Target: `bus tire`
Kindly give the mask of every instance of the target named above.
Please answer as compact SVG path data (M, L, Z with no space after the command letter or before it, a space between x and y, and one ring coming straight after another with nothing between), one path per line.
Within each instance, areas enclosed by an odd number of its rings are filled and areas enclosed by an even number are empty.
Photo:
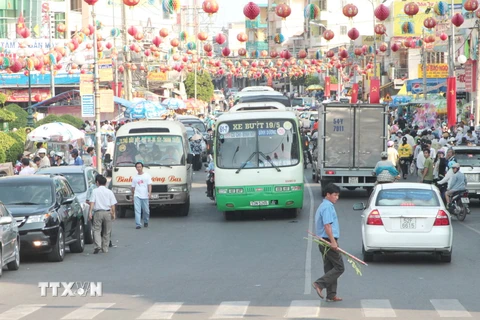
M178 206L178 215L181 216L188 216L189 212L190 204L190 197L188 197L186 202L185 203Z
M224 217L226 221L233 221L239 219L239 213L235 211L224 211Z
M298 213L298 209L297 208L294 208L290 209L285 209L285 213L287 218L297 218Z

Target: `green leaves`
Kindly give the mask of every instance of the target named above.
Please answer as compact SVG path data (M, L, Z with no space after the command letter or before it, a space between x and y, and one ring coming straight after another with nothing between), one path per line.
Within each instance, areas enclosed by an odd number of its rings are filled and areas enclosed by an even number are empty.
M211 78L209 74L205 72L197 72L196 80L197 94L197 99L201 100L208 103L210 102L213 96L214 88ZM187 76L186 80L184 82L185 88L188 98L195 98L195 72L190 72Z

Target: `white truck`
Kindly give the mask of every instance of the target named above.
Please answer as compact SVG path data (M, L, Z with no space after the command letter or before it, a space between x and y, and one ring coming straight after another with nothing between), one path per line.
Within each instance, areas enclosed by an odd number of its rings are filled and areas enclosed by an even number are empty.
M313 155L313 180L321 183L322 189L329 183L334 183L339 186L352 190L363 187L370 195L377 179L371 174L376 164L380 159L381 152L386 150L387 134L388 127L387 122L387 106L379 104L359 104L337 103L327 103L320 106L318 110L320 122L316 149Z

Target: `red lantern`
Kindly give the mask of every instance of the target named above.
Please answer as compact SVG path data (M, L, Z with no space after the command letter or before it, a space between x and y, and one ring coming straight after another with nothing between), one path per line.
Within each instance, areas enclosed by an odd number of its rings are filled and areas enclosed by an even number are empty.
M203 41L207 40L208 39L208 35L207 33L202 31L203 32L199 32L197 36L198 40Z
M169 32L166 28L162 28L159 32L159 35L164 38L167 37L168 37L169 33Z
M161 38L159 36L155 36L152 40L152 43L157 47L159 47L162 42Z
M425 28L430 29L434 28L435 27L437 23L435 19L433 17L429 17L424 20L424 24Z
M463 24L464 20L463 15L459 13L455 13L451 20L452 24L453 24L457 27L459 27Z
M358 13L358 9L355 5L351 4L348 4L343 7L342 11L345 16L351 19L357 15Z
M211 15L217 12L219 8L219 7L216 1L214 0L205 0L202 5L203 10L210 15Z
M478 0L467 0L464 4L464 8L466 11L473 12L478 9L479 3L478 5Z
M376 26L375 24L374 32L379 35L381 35L385 34L386 30L386 27L382 24L377 24Z
M377 19L381 21L382 21L386 20L389 16L390 12L389 8L383 4L381 4L374 10L374 14Z
M415 16L418 13L419 9L418 5L414 2L409 2L411 3L407 3L404 7L404 13L411 17Z
M326 54L326 55L328 58L332 58L335 54L333 50L329 50Z
M215 41L220 45L221 45L226 42L226 36L222 33L220 33L215 36Z
M134 36L135 40L140 41L144 38L144 34L141 32L137 32Z
M334 32L330 30L327 30L323 32L323 36L325 40L329 41L334 38Z
M178 47L179 45L179 40L175 38L171 40L170 43L172 47Z
M21 29L19 33L22 38L28 38L31 34L29 29L28 28L25 28Z
M359 37L359 31L355 28L353 28L349 30L348 33L347 32L349 38L354 41L355 40Z
M109 42L106 44L106 48L109 50L112 48L112 44Z
M138 2L139 4L140 0L123 0L123 3L128 6L132 7L138 5Z
M125 72L124 71L124 67L125 66L121 65L118 67L118 71L121 73Z
M86 4L87 3L89 5L93 5L99 0L84 0Z
M427 36L424 40L425 42L429 43L433 43L437 40L436 39L434 35L431 35Z
M129 35L131 35L133 38L138 32L138 31L136 27L134 26L130 26L127 31Z
M61 23L60 22L57 26L57 28L56 28L59 33L63 33L65 32L67 28L66 28L65 24Z
M361 53L363 53L361 48L357 48L353 50L355 51L354 52L356 56L359 56L363 54Z
M276 58L278 56L278 52L276 51L271 51L270 54L271 59L272 58Z
M237 36L237 40L240 42L246 42L248 39L248 37L246 33L242 32L240 32Z
M213 49L212 45L208 43L204 45L203 48L206 53L207 51L207 53L212 51Z
M339 57L343 59L344 59L348 58L348 54L347 50L341 50L339 53Z
M410 38L409 38L405 40L403 44L404 44L405 47L409 48L413 48L414 46L413 40Z
M10 68L9 68L11 72L15 73L19 72L22 69L22 65L20 61L19 60L15 60L15 62L14 60L12 64L11 62Z
M243 10L244 15L251 20L254 20L260 13L260 9L258 5L252 2L250 2L246 4Z
M446 39L448 38L447 34L443 33L441 33L439 37L442 41L448 40Z
M284 19L285 19L291 14L291 10L290 6L284 3L279 5L275 8L276 15Z
M247 52L245 48L240 48L238 51L238 55L241 56L245 56Z
M290 59L292 55L291 54L288 50L284 50L280 53L280 57L284 59Z
M41 95L37 94L34 96L34 100L37 102L43 101L42 100L42 99Z
M231 52L231 50L227 47L226 47L222 49L222 55L225 57L229 56Z
M302 49L302 50L299 51L297 55L299 59L303 59L307 57L307 53L306 51Z
M379 50L382 52L386 52L388 48L387 44L386 43L382 43L379 47Z
M400 48L400 47L397 43L393 43L391 46L391 50L394 52L398 51Z

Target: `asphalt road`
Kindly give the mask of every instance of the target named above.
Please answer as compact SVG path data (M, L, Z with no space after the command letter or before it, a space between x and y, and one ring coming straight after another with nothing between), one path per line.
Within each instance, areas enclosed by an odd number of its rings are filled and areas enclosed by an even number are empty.
M403 319L454 319L461 318L480 319L480 202L472 203L472 214L462 223L454 220L454 251L452 264L439 263L431 256L415 255L381 256L368 266L362 268L363 276L358 276L346 261L346 271L339 281L338 295L345 301L337 303L321 302L311 288L311 283L323 274L320 254L317 247L304 239L308 229L313 229L313 219L315 211L321 201L319 184L312 183L308 169L304 208L296 220L286 219L278 214L250 215L239 221L225 221L212 202L205 195L204 172L195 174L191 211L189 217L177 217L167 212L154 212L148 229L136 230L131 211L127 218L114 221L113 240L116 247L106 254L92 255L93 249L90 244L82 254L67 254L63 263L50 263L43 259L23 259L19 271L5 271L0 281L0 319L101 319L131 320L136 319L281 319L285 318L324 319L398 318ZM344 191L337 205L341 229L340 247L361 258L360 212L351 210L355 202L366 201L366 193L362 191ZM53 297L49 289L46 296L42 298L38 282L79 282L73 289L87 281L102 282L103 297Z

